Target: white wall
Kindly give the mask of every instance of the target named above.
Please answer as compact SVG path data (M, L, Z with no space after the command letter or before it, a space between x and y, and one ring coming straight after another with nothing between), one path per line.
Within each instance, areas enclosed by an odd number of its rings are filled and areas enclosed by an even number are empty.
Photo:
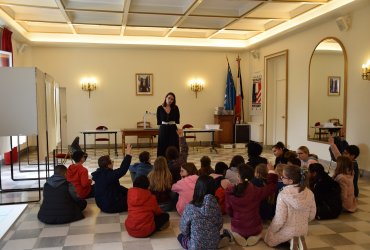
M237 76L236 53L201 51L153 49L92 48L32 47L27 49L25 56L32 57L31 62L23 59L22 63L36 66L56 79L61 86L67 88L68 138L69 144L82 130L93 129L99 125L104 125L112 129L131 128L136 127L136 122L141 120L145 111L156 112L156 108L164 101L165 94L170 91L174 92L177 96L177 103L180 108L180 124L190 123L197 127L203 127L208 123L213 123L213 114L215 106L223 106L227 69L226 55L228 56L234 75L235 81ZM153 96L137 96L135 92L135 73L154 73ZM80 79L85 76L95 76L98 80L97 90L92 92L89 100L87 92L81 90ZM189 90L188 81L195 77L205 79L205 89L199 93L197 100L194 93ZM149 118L152 124L156 124L155 115ZM125 141L136 142L136 137L131 137ZM203 140L210 140L209 135L202 135ZM92 135L87 142L92 144ZM119 143L121 142L119 134Z
M302 145L307 145L313 153L318 154L320 158L329 160L328 144L316 143L307 140L307 134L308 118L307 114L308 106L308 87L309 65L311 54L319 42L326 37L337 37L343 44L347 53L348 74L347 103L347 130L346 128L347 141L351 144L359 145L361 152L359 159L360 168L370 170L370 156L369 152L370 138L370 119L367 110L370 105L370 82L361 79L361 65L370 59L370 32L367 32L370 21L370 1L365 6L349 14L352 16L352 26L350 30L346 32L340 32L336 25L335 20L336 16L330 20L316 25L312 28L306 28L305 31L292 35L287 35L283 38L270 44L264 46L259 49L261 56L261 60L253 60L250 72L263 71L263 57L287 49L289 50L288 75L288 148L295 149Z

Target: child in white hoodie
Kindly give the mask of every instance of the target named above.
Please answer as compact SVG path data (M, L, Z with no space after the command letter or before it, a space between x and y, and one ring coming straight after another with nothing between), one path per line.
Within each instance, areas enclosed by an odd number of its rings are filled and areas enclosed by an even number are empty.
M306 188L308 179L305 173L301 170L299 166L291 165L284 166L282 178L285 187L279 194L277 198L276 213L268 229L264 239L267 245L271 247L277 246L278 244L286 242L298 237L303 241L304 237L302 237L308 233L308 223L315 218L316 208L315 200L312 191Z

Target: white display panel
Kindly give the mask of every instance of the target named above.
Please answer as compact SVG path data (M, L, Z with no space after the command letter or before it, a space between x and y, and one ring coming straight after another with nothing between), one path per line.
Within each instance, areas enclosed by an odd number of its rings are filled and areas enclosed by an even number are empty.
M0 132L0 136L21 135L33 135L38 133L37 124L37 108L36 85L36 68L18 68L2 67L0 70L0 117L1 121ZM39 104L45 106L45 102Z

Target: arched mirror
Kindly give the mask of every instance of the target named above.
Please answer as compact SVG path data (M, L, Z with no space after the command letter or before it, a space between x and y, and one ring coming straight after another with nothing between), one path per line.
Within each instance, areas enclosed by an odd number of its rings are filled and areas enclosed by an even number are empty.
M318 44L312 54L310 63L309 74L308 132L308 141L327 142L330 134L334 136L345 136L346 121L347 71L347 58L345 49L341 42L335 38L326 38Z

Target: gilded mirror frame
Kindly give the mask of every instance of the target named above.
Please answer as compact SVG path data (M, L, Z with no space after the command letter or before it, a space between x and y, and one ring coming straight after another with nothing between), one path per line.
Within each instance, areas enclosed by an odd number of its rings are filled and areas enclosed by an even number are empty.
M310 141L320 143L328 143L327 141L323 140L315 140L314 138L310 138L310 131L312 125L312 121L310 121L310 112L312 111L310 105L311 101L316 99L311 95L311 89L312 85L311 78L311 69L313 56L318 46L323 42L330 39L336 41L340 46L342 50L343 54L344 65L343 72L343 79L341 82L341 91L343 94L343 119L341 122L342 126L343 126L340 133L342 137L346 138L346 128L347 106L347 90L348 68L348 63L346 50L343 44L338 38L334 37L325 37L317 43L312 53L311 54L309 65L308 78L309 82L308 83L308 97L307 130L307 140Z

